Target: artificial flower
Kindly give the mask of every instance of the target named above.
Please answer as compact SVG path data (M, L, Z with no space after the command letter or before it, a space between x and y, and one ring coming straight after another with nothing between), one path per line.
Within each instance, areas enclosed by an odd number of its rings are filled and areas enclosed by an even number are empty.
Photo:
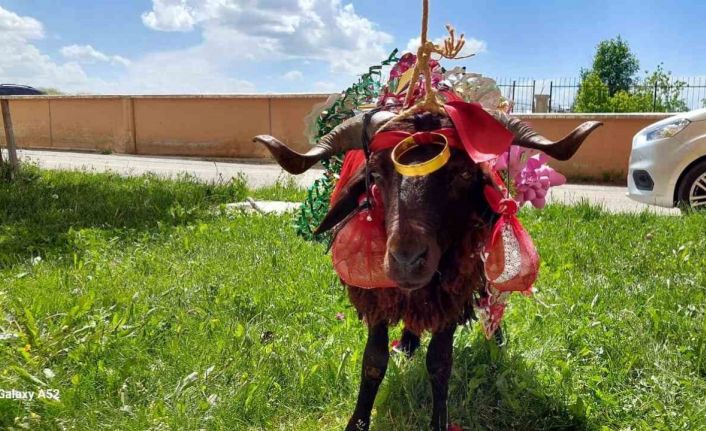
M546 197L551 187L562 185L566 183L566 178L548 165L549 157L542 153L527 156L528 150L513 145L508 152L498 157L495 166L498 171L504 171L508 174L502 176L511 178L512 184L508 185L512 193L512 198L516 200L520 206L527 202L540 209L546 205Z

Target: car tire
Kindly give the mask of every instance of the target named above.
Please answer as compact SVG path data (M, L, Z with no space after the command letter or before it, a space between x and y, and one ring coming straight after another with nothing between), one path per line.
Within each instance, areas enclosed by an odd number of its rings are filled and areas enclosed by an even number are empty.
M678 205L683 210L706 210L706 160L702 160L695 165L691 167L681 180L677 193Z

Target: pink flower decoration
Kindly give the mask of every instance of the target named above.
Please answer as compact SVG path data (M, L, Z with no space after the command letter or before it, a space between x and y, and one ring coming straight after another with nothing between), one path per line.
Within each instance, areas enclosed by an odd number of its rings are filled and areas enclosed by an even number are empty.
M495 166L496 170L507 170L509 164L511 174L518 172L522 169L523 165L523 156L526 150L516 145L512 145L509 150L509 154L506 152L497 158Z
M510 150L498 158L495 165L496 169L507 171L509 166L509 176L514 183L514 198L521 207L525 202L529 202L536 208L543 208L546 204L546 196L550 187L566 184L566 178L546 164L550 160L543 152L527 157L527 150L517 146L511 146Z

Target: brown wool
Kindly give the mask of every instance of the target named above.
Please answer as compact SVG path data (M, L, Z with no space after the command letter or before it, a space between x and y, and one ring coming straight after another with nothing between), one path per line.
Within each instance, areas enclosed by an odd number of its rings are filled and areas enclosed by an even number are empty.
M475 216L464 236L463 240L453 246L446 254L439 267L440 277L435 277L431 283L424 287L409 293L397 288L365 289L353 286L347 286L349 299L356 309L360 317L371 327L384 321L394 325L402 321L407 329L418 335L425 331L436 332L454 323L463 323L471 317L474 294L482 290L486 282L482 261L478 252L482 247L490 232L488 227L477 222L479 218Z

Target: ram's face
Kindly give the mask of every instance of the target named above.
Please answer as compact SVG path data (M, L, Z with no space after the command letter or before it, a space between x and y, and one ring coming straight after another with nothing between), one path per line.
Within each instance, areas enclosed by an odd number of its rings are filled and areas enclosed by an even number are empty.
M453 243L463 235L472 211L478 207L486 208L482 193L483 175L478 166L472 162L464 152L452 148L451 159L444 167L428 175L418 176L403 176L394 169L389 150L372 154L370 162L370 171L374 182L380 190L385 210L385 223L388 240L385 261L385 270L389 278L396 282L400 288L411 290L423 287L429 283L439 271L440 259ZM426 161L438 153L436 146L426 146L422 145L404 154L404 164L411 164Z

